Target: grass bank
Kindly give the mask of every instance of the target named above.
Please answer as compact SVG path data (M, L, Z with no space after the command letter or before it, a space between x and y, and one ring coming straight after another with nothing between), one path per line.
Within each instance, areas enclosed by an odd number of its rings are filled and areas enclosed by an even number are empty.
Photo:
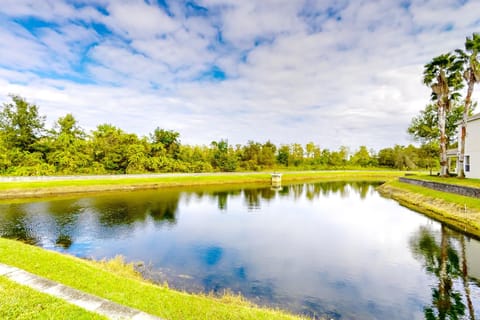
M450 193L438 191L423 187L400 182L397 180L391 180L377 188L382 195L394 199L403 205L417 211L421 212L434 219L447 224L455 229L465 232L476 237L480 237L480 199L458 195ZM413 177L414 178L429 180L439 182L479 187L476 181L470 181L462 179L440 178L424 176Z
M208 185L244 184L259 183L270 184L271 173L262 172L260 173L188 174L157 175L147 176L149 175L131 177L127 175L123 176L101 177L89 176L91 177L60 178L56 177L55 180L9 181L0 182L0 199L25 198L43 197L67 194L118 191L165 188L170 187L184 187ZM404 172L396 171L305 171L303 172L284 172L282 178L282 183L289 183L326 180L331 181L347 180L380 181L389 180L404 174Z
M0 262L21 268L27 271L100 297L168 319L302 319L301 317L290 315L282 311L260 308L241 298L230 294L222 298L189 294L173 290L166 287L154 285L142 280L140 275L135 272L132 265L124 265L122 261L102 262L88 261L35 247L11 240L0 238ZM0 298L0 306L11 304L12 309L10 314L7 308L0 307L0 316L7 315L3 318L14 319L18 316L23 316L22 308L31 315L37 315L32 312L39 308L37 301L43 306L50 308L59 307L58 311L48 308L52 313L46 313L46 318L56 318L55 314L65 311L72 315L71 319L88 318L88 314L83 314L76 307L66 308L62 303L41 294L37 294L31 290L11 283L7 280L0 278L0 288L4 289ZM12 304L8 295L2 294L14 291L20 287L19 294L11 293L18 300Z
M70 304L62 300L43 293L40 293L30 288L18 284L4 277L0 277L0 319L18 319L22 320L39 319L107 319L106 317L87 311L79 307Z
M408 178L421 180L437 182L441 183L457 185L478 188L480 188L480 179L476 179L468 178L462 179L455 177L443 177L427 175L423 174L424 175L413 175L408 177Z

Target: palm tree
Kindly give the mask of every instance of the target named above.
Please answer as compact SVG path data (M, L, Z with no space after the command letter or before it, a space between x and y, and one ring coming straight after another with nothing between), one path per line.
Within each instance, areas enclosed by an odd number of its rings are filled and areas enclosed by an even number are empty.
M459 96L458 92L463 86L461 71L463 71L463 62L455 55L451 53L447 53L438 56L432 59L432 61L424 66L423 81L425 85L429 86L432 90L431 100L436 102L438 117L438 124L440 132L440 154L441 176L448 176L447 154L446 123L446 117L451 108L452 101L457 100Z
M459 178L465 178L464 165L465 141L467 126L467 119L470 114L471 106L472 102L471 98L474 88L475 83L480 82L480 63L479 59L480 47L480 33L473 33L471 38L467 37L465 44L465 49L468 53L468 54L458 48L456 51L457 55L464 64L466 68L464 72L463 77L467 83L468 86L461 126L461 139L460 144L459 167Z

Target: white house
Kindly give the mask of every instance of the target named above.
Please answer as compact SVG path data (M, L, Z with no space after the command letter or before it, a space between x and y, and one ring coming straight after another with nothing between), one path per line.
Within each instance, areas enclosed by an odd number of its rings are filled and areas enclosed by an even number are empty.
M467 131L465 143L465 151L464 166L465 176L471 178L480 178L480 112L468 118L467 123ZM461 128L459 125L459 132L461 132ZM460 143L459 146L460 149Z

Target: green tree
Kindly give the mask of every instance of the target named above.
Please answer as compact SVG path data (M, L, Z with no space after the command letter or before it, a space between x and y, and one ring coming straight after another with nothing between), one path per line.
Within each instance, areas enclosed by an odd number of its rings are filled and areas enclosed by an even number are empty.
M347 164L350 152L348 147L346 146L340 146L339 150L337 151L333 151L331 152L327 150L323 150L325 151L325 156L328 156L328 164L329 166L340 167L338 166L345 167Z
M422 143L423 144L429 144L433 142L438 142L440 139L440 134L438 114L437 106L434 104L428 104L425 109L420 111L419 115L413 118L407 131L414 140ZM456 133L458 128L457 123L461 120L464 109L462 105L453 102L449 113L446 116L445 131L445 135L447 147L452 145L452 143L455 139Z
M189 172L209 172L214 171L209 161L209 149L204 146L199 146L181 145L179 153L178 160L187 165L188 169L186 170Z
M275 157L277 148L276 147L272 142L268 141L261 146L261 150L259 160L259 164L264 168L270 168L274 166L275 162Z
M158 126L150 136L150 139L153 145L157 148L161 148L160 145L164 148L167 154L171 157L176 159L180 150L180 139L179 141L180 134L172 130L159 129Z
M327 166L330 162L331 155L331 151L329 149L325 148L321 150L319 160L319 164L324 165L322 166Z
M39 115L37 106L28 102L23 98L17 95L10 95L12 102L8 103L4 103L0 111L0 132L2 132L2 137L7 148L18 148L23 151L34 152L34 145L40 138L44 132L45 117Z
M461 123L460 143L459 168L459 178L465 178L464 165L465 145L465 141L467 129L467 120L471 113L472 100L471 99L475 84L480 82L480 62L479 58L480 48L480 33L473 33L471 38L467 37L465 44L465 49L468 53L468 54L461 50L456 50L457 54L462 62L464 63L465 71L463 74L463 78L467 83L467 93L465 99L464 110Z
M420 167L425 168L430 170L430 175L432 175L432 169L437 168L439 164L438 159L439 148L438 141L434 141L434 142L423 144L419 147L418 154L419 160L417 164Z
M379 150L377 157L378 161L378 164L383 167L387 167L394 168L395 163L394 158L394 153L393 148L386 148Z
M262 145L260 143L252 141L248 141L246 145L241 148L241 154L240 156L242 161L242 165L244 169L249 170L253 170L255 171L260 169L260 162Z
M442 176L447 176L448 172L446 130L446 116L450 111L453 101L457 100L459 96L458 91L463 87L462 78L463 62L450 52L436 57L430 62L424 66L423 81L425 85L429 86L432 90L431 100L436 102L438 117L438 123L440 134L440 163Z
M281 165L285 166L289 166L290 150L290 146L288 145L281 145L278 151L277 158L277 162Z
M310 165L320 164L321 162L321 151L319 146L314 144L313 142L308 142L305 147L307 160Z
M148 165L148 155L150 151L146 139L139 139L137 135L127 133L119 128L109 124L101 124L93 133L92 145L93 153L93 159L102 165L108 172L123 173L145 172Z
M72 174L88 171L91 163L91 159L87 149L86 134L80 126L72 114L68 114L64 117L58 119L50 133L49 151L47 157L49 163L55 166L58 172Z
M212 166L220 171L231 172L235 171L238 165L238 161L237 156L234 149L228 144L228 140L223 139L219 141L214 141L211 143L212 153Z
M360 146L358 151L354 154L350 160L353 165L358 165L362 167L366 167L371 165L373 161L373 159L368 151L366 146Z
M314 143L315 142L308 142L305 147L306 153L306 157L309 158L313 158L314 156L314 152L316 147Z
M295 143L291 145L289 158L289 163L291 163L295 166L297 166L297 167L302 165L304 161L304 150L302 145L298 143Z

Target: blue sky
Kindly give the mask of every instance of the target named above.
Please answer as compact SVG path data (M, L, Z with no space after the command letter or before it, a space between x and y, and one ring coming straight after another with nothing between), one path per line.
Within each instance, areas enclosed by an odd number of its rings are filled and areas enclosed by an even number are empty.
M85 130L93 130L98 124L109 123L139 135L146 135L158 127L180 131L182 144L207 144L214 140L228 139L231 144L270 140L277 144L314 142L322 148L336 149L343 144L355 149L362 144L375 149L412 142L406 133L409 122L429 101L429 90L421 81L423 65L435 56L464 46L465 37L480 31L480 1L438 0L400 1L388 0L368 1L262 0L132 1L106 0L3 0L0 9L0 102L9 101L9 93L20 94L38 106L50 126L59 117L71 112Z

